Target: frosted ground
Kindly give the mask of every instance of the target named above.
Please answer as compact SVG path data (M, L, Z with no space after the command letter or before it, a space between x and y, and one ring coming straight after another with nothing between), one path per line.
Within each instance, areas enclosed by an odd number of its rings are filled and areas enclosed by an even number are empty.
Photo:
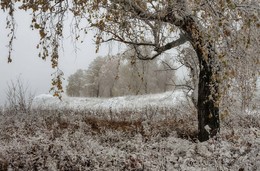
M186 95L181 91L177 91L173 92L172 91L164 93L150 95L130 96L126 96L110 98L92 98L64 97L61 101L51 95L47 94L42 94L34 98L33 107L35 108L39 107L49 108L53 108L57 109L58 108L62 109L66 108L71 109L77 109L81 110L92 109L92 110L100 108L104 109L115 108L119 109L124 108L141 108L148 105L153 106L158 106L162 107L167 106L177 106L182 102L186 101Z
M115 170L155 171L166 170L172 171L176 170L199 171L203 170L207 171L230 170L242 171L251 170L260 170L260 114L258 109L241 112L235 111L222 117L221 133L217 138L201 143L196 140L197 123L196 118L196 112L187 99L184 93L179 91L160 94L139 96L131 96L99 99L95 98L74 98L64 97L61 102L49 95L40 95L34 98L32 111L25 113L11 113L7 111L2 111L0 117L0 166L9 170Z

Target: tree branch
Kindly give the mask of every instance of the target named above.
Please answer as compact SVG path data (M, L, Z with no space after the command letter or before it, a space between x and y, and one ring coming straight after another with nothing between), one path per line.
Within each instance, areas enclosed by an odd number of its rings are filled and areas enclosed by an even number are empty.
M161 53L168 50L181 45L187 42L185 41L188 41L188 37L184 34L181 34L179 38L178 39L168 43L165 45L164 46L155 48L155 51L159 53Z
M154 46L156 45L152 43L140 42L135 42L127 41L123 39L118 37L118 39L114 38L111 38L103 41L100 43L103 43L111 41L116 41L124 43L129 45L144 46Z
M135 50L137 54L137 57L141 60L152 60L159 56L160 55L164 52L175 47L179 46L183 44L187 41L188 41L188 39L186 35L185 34L181 34L179 38L178 39L168 43L166 45L159 47L158 47L154 49L157 53L154 55L150 57L146 55L147 56L143 56L140 51L139 51L137 47L139 45L133 44Z
M165 85L169 86L173 86L176 87L185 88L190 91L190 90L194 90L194 88L189 85L185 84L174 84L176 83L172 84L168 83Z
M167 66L168 68L163 71L172 70L177 70L183 66L185 65L183 64L181 65L176 68L174 68L171 66L166 62L162 60L161 60L163 64ZM158 70L156 71L160 71L162 70Z

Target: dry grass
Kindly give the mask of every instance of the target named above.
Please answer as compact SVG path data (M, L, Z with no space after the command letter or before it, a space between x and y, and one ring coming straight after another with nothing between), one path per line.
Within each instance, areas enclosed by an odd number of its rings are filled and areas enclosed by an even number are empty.
M190 119L185 121L182 119L171 118L163 120L158 121L136 120L132 121L128 121L122 120L124 121L117 120L103 119L92 117L86 117L85 116L84 121L87 125L90 125L90 127L94 133L101 134L106 131L108 130L113 131L118 131L122 132L131 136L133 136L136 134L140 134L147 139L149 139L152 137L159 135L163 137L167 137L171 135L172 133L176 133L179 138L182 138L190 140L195 141L197 137L196 121Z

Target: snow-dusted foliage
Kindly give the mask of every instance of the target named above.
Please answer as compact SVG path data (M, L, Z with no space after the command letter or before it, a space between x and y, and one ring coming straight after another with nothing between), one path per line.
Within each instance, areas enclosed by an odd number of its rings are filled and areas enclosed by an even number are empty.
M185 100L184 94L178 92L153 95L120 97L107 99L77 98L65 98L61 102L48 95L42 95L35 97L31 113L7 114L1 109L0 122L0 170L125 170L155 170L185 170L189 171L214 170L260 170L260 111L252 111L251 114L231 113L223 118L220 134L215 138L203 143L198 142L196 138L197 123L195 111ZM170 102L175 105L168 106Z

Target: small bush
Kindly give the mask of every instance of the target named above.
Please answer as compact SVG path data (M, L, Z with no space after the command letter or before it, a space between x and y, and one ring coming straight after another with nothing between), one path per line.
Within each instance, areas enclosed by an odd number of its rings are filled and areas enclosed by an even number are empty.
M29 86L25 86L25 85L22 80L21 77L18 77L16 81L11 81L8 85L8 87L6 91L7 107L6 106L7 111L14 113L18 113L19 112L23 113L27 113L30 111L34 97L34 96L30 91Z

